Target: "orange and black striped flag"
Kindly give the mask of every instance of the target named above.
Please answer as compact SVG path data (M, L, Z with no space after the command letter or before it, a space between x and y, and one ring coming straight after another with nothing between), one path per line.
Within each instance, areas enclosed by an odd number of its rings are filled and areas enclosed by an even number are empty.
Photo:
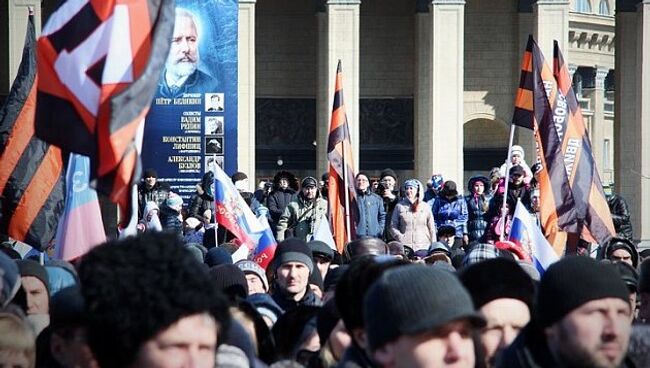
M97 190L107 194L109 198L120 206L123 222L131 218L131 190L140 177L140 161L134 140L136 133L148 110L169 49L174 20L174 0L89 0L62 3L50 17L38 41L38 62L39 74L36 134L44 140L67 150L88 156L91 161L91 178Z
M554 77L533 37L529 36L528 42L522 63L520 84L515 103L515 110L512 124L533 129L536 143L538 170L535 174L540 186L540 216L544 233L558 255L563 256L566 245L566 236L563 232L577 233L577 224L575 204L564 163L564 158L562 152L562 142L554 123L558 111L562 109L563 100L558 94L557 86Z
M329 177L328 196L330 215L330 223L332 227L333 235L338 251L342 253L345 245L353 236L355 204L356 192L354 188L354 178L355 174L350 135L343 97L341 60L338 61L333 106L328 142ZM347 176L347 189L346 183Z
M17 76L3 106L0 110L0 203L1 209L0 232L25 243L39 250L43 250L55 236L59 217L63 213L65 195L62 154L60 149L44 142L34 135L34 122L36 106L36 86L37 82L36 63L36 44L33 15L30 15L23 53Z
M565 167L573 194L579 223L583 239L600 244L607 242L616 234L593 154L590 140L576 96L571 86L571 79L562 54L556 41L554 45L554 64L553 73L558 85L558 100L559 108L555 109L554 123L562 142L562 149Z

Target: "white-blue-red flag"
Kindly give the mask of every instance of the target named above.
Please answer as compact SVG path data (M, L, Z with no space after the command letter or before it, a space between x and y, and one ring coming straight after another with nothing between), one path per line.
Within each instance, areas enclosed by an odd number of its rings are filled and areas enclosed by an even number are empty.
M550 244L542 233L540 228L536 225L534 220L519 199L515 210L508 240L514 243L518 246L525 249L530 249L533 262L535 266L541 274L553 263L560 259Z
M217 223L229 231L235 236L237 244L247 246L254 261L265 269L273 258L277 243L273 236L268 222L259 220L253 213L232 182L230 177L217 165L214 166L214 181L215 215Z
M89 184L91 173L89 157L77 154L71 154L68 165L66 180L67 193L64 213L59 223L56 236L56 257L67 261L76 259L88 252L92 248L106 241L106 238L97 193Z

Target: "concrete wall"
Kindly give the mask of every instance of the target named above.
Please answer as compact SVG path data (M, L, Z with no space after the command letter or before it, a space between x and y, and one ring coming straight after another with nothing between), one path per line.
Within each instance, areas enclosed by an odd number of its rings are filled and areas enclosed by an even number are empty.
M263 0L256 3L256 90L257 97L316 97L316 84L317 62L316 56L317 46L317 24L314 3L310 1L272 0Z
M361 2L360 43L360 97L398 97L413 96L415 20L415 3L408 1L380 0L366 0Z

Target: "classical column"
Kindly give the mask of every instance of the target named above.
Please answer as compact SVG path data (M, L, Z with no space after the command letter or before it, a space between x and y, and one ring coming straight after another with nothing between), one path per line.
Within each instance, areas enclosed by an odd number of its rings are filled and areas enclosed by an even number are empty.
M617 4L616 23L615 115L616 119L614 132L615 140L615 188L627 201L629 205L635 240L640 242L640 247L650 247L650 123L650 69L650 8L650 0L637 0L623 1L619 0Z
M595 71L595 88L592 95L591 101L593 113L590 136L591 135L592 148L601 179L604 178L603 169L604 158L607 153L603 150L606 130L604 114L605 90L605 79L609 71L608 67L596 66Z
M34 11L34 18L37 38L41 30L41 0L4 0L0 6L4 8L0 13L0 47L3 51L0 55L0 94L7 95L16 76L21 59L28 21L29 10L30 6Z
M568 41L569 25L569 0L537 0L533 5L533 35L544 55L547 62L552 68L553 50L553 41L557 40L561 49L565 59L569 59Z
M433 171L442 173L444 177L457 182L463 182L463 102L464 80L464 12L465 0L432 0L429 5L429 16L416 15L417 39L415 101L416 108L415 139L415 177L422 179L430 178Z
M237 170L246 173L252 186L256 184L255 173L255 68L255 6L256 0L239 0L238 41L238 106L237 137L238 150Z
M355 165L359 168L359 62L360 14L360 0L326 0L325 9L317 14L318 26L318 64L317 111L317 170L319 174L327 171L327 147L329 127L331 117L337 65L341 59L343 75L343 93L346 112L349 125Z

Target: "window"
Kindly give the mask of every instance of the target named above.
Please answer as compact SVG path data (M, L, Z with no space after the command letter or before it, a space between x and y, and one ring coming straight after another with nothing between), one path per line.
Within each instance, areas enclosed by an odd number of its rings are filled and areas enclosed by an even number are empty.
M608 139L604 139L603 144L603 169L611 169L610 152L610 140Z
M576 70L576 73L574 73L573 82L573 88L577 98L581 98L582 97L582 93L583 85L582 76Z
M600 0L599 7L599 14L602 15L610 15L610 12L608 2L607 0Z
M587 13L591 13L591 5L589 1L590 0L576 0L576 11L579 12Z

